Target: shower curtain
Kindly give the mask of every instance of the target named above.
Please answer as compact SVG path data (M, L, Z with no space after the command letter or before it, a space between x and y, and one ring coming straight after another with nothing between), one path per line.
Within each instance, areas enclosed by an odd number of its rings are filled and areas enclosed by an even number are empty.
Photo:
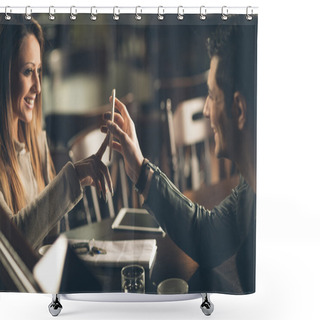
M0 290L4 292L16 291L57 293L132 292L147 294L211 293L246 294L255 292L256 216L256 93L257 31L258 19L256 14L210 14L202 6L200 13L186 14L182 7L174 14L168 14L159 7L156 14L145 14L137 7L134 14L125 14L115 7L112 14L100 14L92 7L89 14L83 14L73 6L69 14L56 12L51 7L48 13L1 13L0 37L1 47L1 113L0 252ZM128 176L126 159L109 144L101 160L110 172L113 190L101 195L98 186L82 186L79 182L76 163L94 154L105 140L106 134L99 129L106 124L105 113L113 113L113 93L125 106L134 126L141 151L146 160L143 170L137 171L137 181L132 181ZM114 121L124 114L115 104ZM16 36L22 26L28 26L18 41ZM34 136L30 133L37 125L41 127ZM139 279L132 285L126 277ZM142 192L147 184L147 196Z

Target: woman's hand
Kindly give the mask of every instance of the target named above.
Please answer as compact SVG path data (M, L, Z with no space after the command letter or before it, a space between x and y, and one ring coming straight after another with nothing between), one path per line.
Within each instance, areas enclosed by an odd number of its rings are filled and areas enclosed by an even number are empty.
M105 133L109 130L118 141L113 141L112 145L114 150L122 154L125 164L125 169L127 174L133 183L136 184L139 176L144 157L143 156L139 144L136 133L135 126L131 118L125 105L116 98L115 101L115 108L121 113L114 113L114 122L110 121L111 117L110 111L103 116L106 121L106 125L101 127L101 131Z
M101 160L101 156L97 153L85 159L79 161L74 164L80 183L82 187L87 186L95 186L97 189L99 194L103 196L103 197L106 202L106 194L107 190L105 184L105 180L108 186L108 190L113 194L113 189L111 177L108 169L105 165Z

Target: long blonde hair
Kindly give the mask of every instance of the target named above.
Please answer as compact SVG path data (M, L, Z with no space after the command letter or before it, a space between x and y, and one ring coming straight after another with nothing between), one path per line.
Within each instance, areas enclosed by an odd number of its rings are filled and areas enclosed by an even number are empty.
M16 153L12 131L10 127L13 119L12 92L13 85L12 78L13 65L17 62L20 47L23 40L27 35L33 34L37 39L39 43L42 57L44 43L43 34L41 26L33 19L29 21L23 19L23 15L13 15L11 21L0 20L0 86L0 181L4 197L10 209L15 213L22 209L26 205L25 192L19 174L20 170ZM20 140L24 141L26 148L30 153L31 162L33 170L37 183L39 192L43 190L45 186L44 174L45 170L45 165L41 155L38 143L38 137L42 130L42 115L41 92L36 98L33 119L29 124L18 120L18 135ZM49 154L50 164L49 179L53 178L55 174L51 158ZM40 73L40 82L43 77Z

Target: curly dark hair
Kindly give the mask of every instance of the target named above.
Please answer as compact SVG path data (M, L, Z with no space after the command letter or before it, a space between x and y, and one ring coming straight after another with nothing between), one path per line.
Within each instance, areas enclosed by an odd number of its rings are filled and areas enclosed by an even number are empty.
M255 117L256 109L256 67L257 63L256 58L256 47L257 31L255 26L241 25L231 25L223 26L219 25L216 29L207 42L208 52L211 59L215 55L219 60L216 75L216 81L218 85L224 93L228 115L231 116L231 108L234 92L239 91L245 98L249 107L248 113L249 121L252 122L250 118Z

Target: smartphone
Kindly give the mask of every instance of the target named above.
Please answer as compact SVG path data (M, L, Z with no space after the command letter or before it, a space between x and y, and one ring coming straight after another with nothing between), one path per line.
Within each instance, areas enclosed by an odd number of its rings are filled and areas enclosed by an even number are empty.
M112 100L111 117L111 121L114 122L114 118L115 104L116 89L113 89L112 92ZM110 134L109 141L109 161L111 161L112 155L112 148L113 136L114 135Z

